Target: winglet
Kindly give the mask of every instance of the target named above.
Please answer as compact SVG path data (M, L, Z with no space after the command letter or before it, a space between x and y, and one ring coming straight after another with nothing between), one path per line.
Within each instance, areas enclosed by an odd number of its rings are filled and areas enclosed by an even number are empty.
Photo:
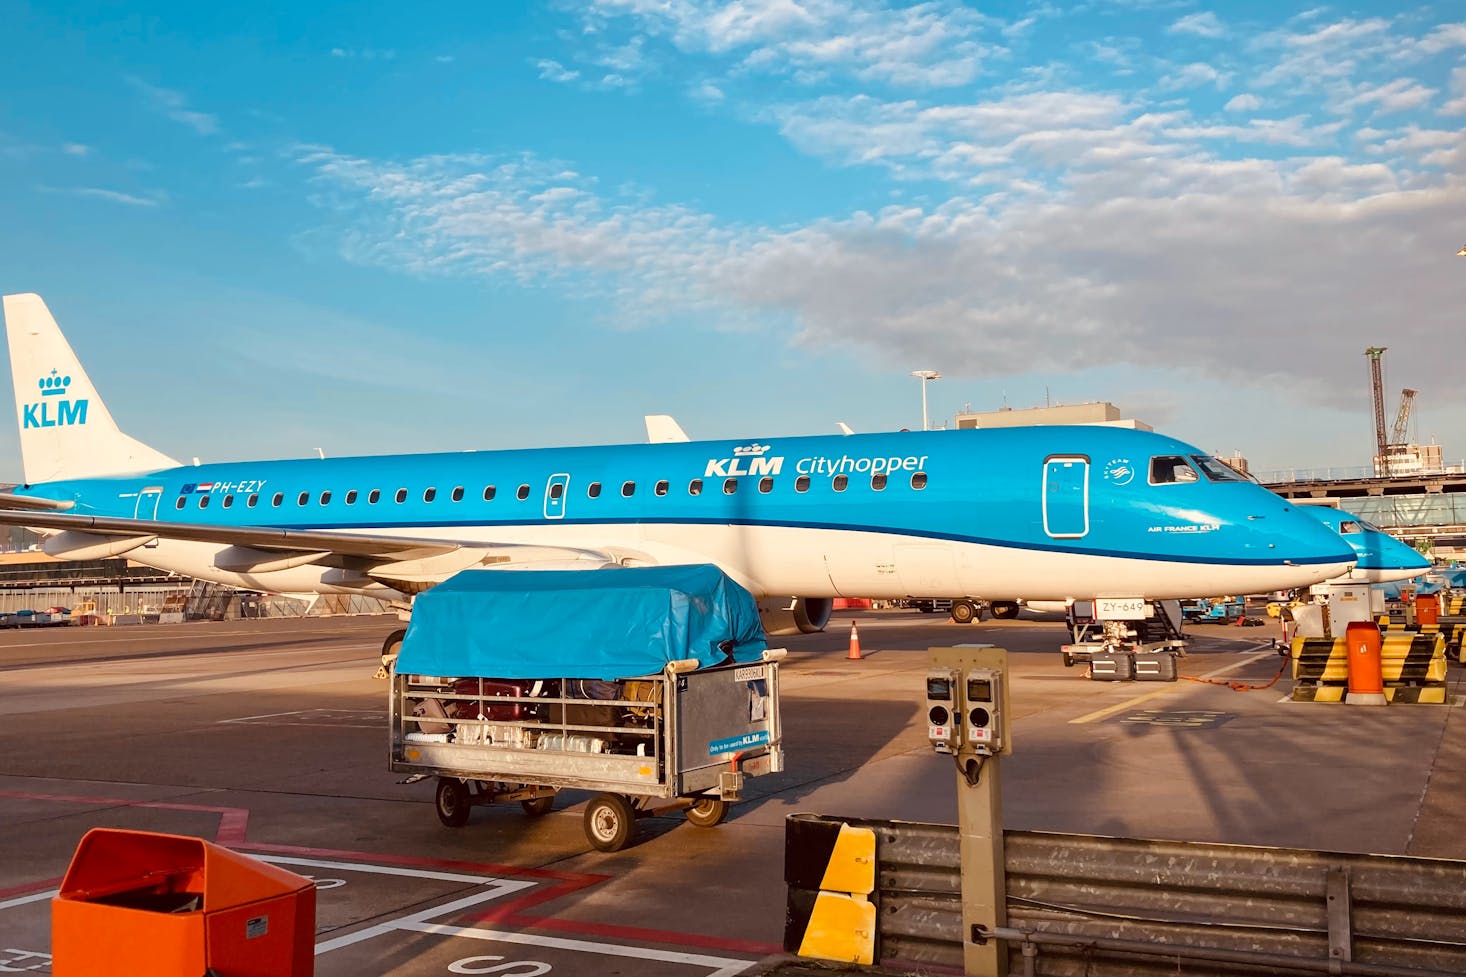
M24 476L29 483L150 471L178 466L178 462L121 432L42 299L36 294L4 295L3 303L17 411Z
M646 415L644 419L647 431L649 443L678 443L691 441L690 439L673 417L669 415Z

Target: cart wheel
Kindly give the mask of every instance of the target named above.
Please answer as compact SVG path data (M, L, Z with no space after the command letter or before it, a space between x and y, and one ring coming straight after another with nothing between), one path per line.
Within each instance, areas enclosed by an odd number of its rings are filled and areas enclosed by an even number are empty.
M721 798L709 796L698 797L684 812L688 821L695 826L709 828L720 824L726 817L731 805Z
M970 624L976 619L976 609L974 605L965 601L957 601L952 604L950 614L952 621L958 624Z
M468 821L471 809L471 799L467 786L457 778L439 777L435 801L436 812L443 825L456 828L464 826Z
M626 847L630 842L635 830L636 818L631 804L621 795L605 793L594 797L587 806L584 818L585 832L590 843L598 850L607 852L618 851Z
M555 797L554 794L525 800L519 802L526 814L533 817L539 817L549 813L553 808Z

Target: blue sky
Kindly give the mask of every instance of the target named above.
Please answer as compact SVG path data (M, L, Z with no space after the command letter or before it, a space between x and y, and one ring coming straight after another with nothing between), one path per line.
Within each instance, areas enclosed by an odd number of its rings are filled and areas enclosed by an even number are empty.
M1466 11L1457 3L1038 2L897 4L863 0L586 0L576 3L149 5L145 12L67 2L7 6L7 57L0 65L0 291L42 294L128 433L176 457L219 459L639 441L643 413L672 413L694 437L764 436L920 426L919 368L944 373L928 390L934 427L958 410L1102 400L1207 450L1248 455L1256 469L1366 465L1374 437L1364 348L1383 344L1390 417L1403 386L1418 389L1411 435L1466 458L1466 193ZM14 427L5 427L0 448L18 477Z

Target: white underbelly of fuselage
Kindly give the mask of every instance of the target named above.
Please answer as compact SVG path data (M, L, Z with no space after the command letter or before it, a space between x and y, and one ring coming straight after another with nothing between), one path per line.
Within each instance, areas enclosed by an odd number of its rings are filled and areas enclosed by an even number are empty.
M1302 587L1346 572L1347 564L1315 567L1208 564L1068 553L845 530L661 523L599 526L583 524L502 527L404 528L394 534L375 529L372 535L446 540L469 545L516 544L609 552L622 563L714 563L759 596L836 596L881 598L964 595L1039 600L1116 596L1167 599L1230 593L1253 593ZM311 564L268 572L244 573L218 569L214 561L226 545L162 539L156 545L129 552L130 560L198 578L274 593L360 593L389 599L400 595L384 584L352 577L335 568Z

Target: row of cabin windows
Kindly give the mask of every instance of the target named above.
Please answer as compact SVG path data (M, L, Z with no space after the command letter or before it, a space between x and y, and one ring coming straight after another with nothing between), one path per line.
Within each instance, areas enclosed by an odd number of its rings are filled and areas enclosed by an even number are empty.
M883 491L888 485L888 476L882 472L871 476L869 485L873 491ZM915 471L910 478L911 489L920 490L927 486L927 474ZM849 485L849 477L841 473L831 479L832 490L844 492ZM550 500L558 501L565 495L566 483L556 482L549 487ZM737 491L739 478L729 477L722 482L724 495L734 495ZM703 493L704 480L696 478L690 481L687 488L688 494L694 497ZM807 492L811 486L811 476L799 475L794 483L798 493ZM758 481L758 492L767 494L773 491L774 477L765 476ZM590 482L587 487L587 497L593 499L602 496L602 482ZM654 494L661 497L669 494L670 482L661 479L653 487ZM636 481L622 482L620 493L630 499L636 492ZM521 501L527 500L532 492L530 484L521 484L516 491L516 498ZM344 494L345 505L355 505L360 497L358 491L353 488ZM372 489L366 495L367 505L379 504L382 490ZM423 490L422 499L426 504L435 501L438 489L430 487ZM399 488L392 497L397 504L405 503L409 495L408 488ZM304 507L310 503L311 492L301 491L296 498L297 506ZM285 493L277 492L270 499L269 506L278 508L284 504ZM490 485L484 488L482 495L483 501L492 501L496 495L496 486ZM329 504L334 496L331 490L319 492L318 501L321 506ZM465 494L464 488L458 485L449 495L453 502L461 502ZM198 496L198 509L209 508L212 496L206 493ZM245 498L245 506L255 508L261 499L258 493L252 493ZM222 496L222 508L232 508L236 498L233 493ZM187 496L179 496L175 507L181 510L186 506Z

